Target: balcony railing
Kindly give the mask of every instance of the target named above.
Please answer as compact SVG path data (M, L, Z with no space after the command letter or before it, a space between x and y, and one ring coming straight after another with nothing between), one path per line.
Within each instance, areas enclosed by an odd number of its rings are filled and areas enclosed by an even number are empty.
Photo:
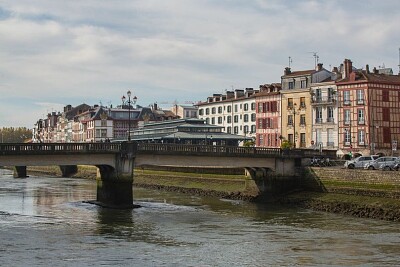
M356 102L358 105L364 105L365 104L364 99L357 99Z
M351 101L349 100L344 100L343 103L343 105L347 106L351 105Z
M314 96L312 99L312 104L331 104L335 102L336 101L334 97L330 96Z
M334 118L332 117L328 117L327 120L327 122L332 123L334 123Z
M315 123L322 123L323 121L323 119L321 118L316 118L315 121Z
M364 125L365 124L365 120L363 119L359 119L358 122L359 125Z

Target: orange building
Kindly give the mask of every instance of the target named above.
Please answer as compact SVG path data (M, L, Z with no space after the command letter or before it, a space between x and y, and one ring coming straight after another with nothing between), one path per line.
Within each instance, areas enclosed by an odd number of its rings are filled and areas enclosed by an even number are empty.
M390 69L383 69L379 70L375 68L370 72L368 64L365 70L354 70L351 60L347 59L344 62L343 79L339 80L336 84L337 85L339 105L338 110L339 124L338 128L339 140L339 148L346 154L351 151L353 155L361 154L362 155L374 154L389 155L393 154L397 155L397 142L400 141L400 75L393 75Z

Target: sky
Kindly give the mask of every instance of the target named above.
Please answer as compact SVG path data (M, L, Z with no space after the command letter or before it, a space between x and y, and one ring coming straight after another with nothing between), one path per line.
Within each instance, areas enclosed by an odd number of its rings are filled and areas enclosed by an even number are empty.
M341 64L345 58L350 58L356 68L365 68L367 63L371 67L391 67L396 75L399 71L400 25L400 0L331 1L281 0L121 0L0 0L0 127L33 127L37 120L45 117L47 113L62 111L65 105L76 106L80 104L115 106L121 104L121 98L129 90L138 98L137 105L148 106L156 103L165 109L175 104L189 104L204 101L214 93L223 93L227 90L249 88L258 88L262 84L279 82L290 56L292 70L309 70L315 67L315 52L320 62L329 70Z

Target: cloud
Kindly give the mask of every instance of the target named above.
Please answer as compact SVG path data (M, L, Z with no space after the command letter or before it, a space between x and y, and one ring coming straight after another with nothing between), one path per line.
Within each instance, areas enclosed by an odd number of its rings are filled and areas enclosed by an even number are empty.
M62 1L38 0L33 3L27 0L4 0L0 5L0 92L15 100L24 96L25 106L30 112L24 116L13 111L19 105L0 97L0 127L21 123L25 126L32 125L43 114L43 107L37 103L49 103L46 111L60 107L59 103L77 105L81 103L94 104L100 102L118 104L121 96L130 88L139 98L138 104L146 106L156 101L177 101L204 100L210 94L232 88L257 87L261 83L279 82L290 55L293 60L292 67L297 70L313 68L314 60L311 51L317 51L323 66L337 66L346 58L352 59L355 66L373 65L384 65L396 68L400 38L396 33L400 20L397 11L400 5L397 1L363 1L363 5L356 1L273 1L265 0L243 1L198 1L182 0L160 1L129 1L125 0L103 1Z

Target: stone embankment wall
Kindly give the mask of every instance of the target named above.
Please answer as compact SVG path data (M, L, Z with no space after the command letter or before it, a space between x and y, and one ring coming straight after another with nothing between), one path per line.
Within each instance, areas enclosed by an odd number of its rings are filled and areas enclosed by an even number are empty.
M312 191L319 191L333 193L351 194L369 196L386 197L400 199L400 172L394 171L366 170L336 168L316 167L312 167L305 170L305 188Z

